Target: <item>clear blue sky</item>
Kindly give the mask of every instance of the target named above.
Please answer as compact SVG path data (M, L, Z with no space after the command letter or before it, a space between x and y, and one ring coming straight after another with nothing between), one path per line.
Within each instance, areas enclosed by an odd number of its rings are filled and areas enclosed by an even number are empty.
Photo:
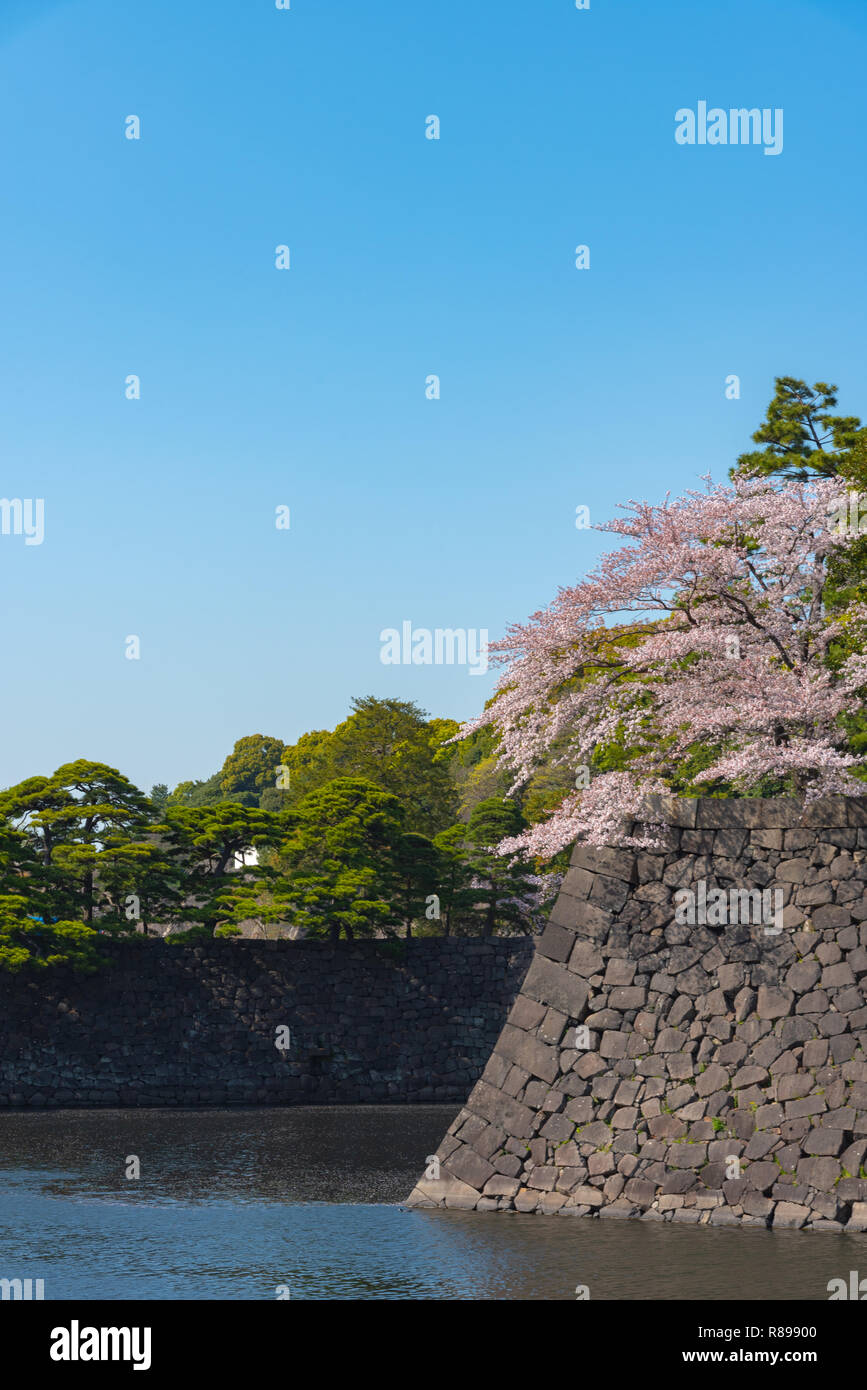
M5 667L1 786L80 756L112 763L142 786L210 775L240 736L258 732L293 738L345 718L352 695L395 695L456 719L476 714L495 682L452 666L382 666L379 633L386 626L488 628L492 639L588 569L606 542L573 524L577 504L602 521L623 498L681 490L709 470L721 478L760 420L779 373L838 382L841 411L867 416L864 272L867 10L862 0L592 0L588 12L561 0L294 0L288 13L269 0L0 0L0 161L1 173L0 496L45 499L45 543L0 536ZM784 108L784 153L768 158L759 147L679 147L673 113L698 104ZM576 244L591 246L590 271L574 269ZM291 270L274 269L275 246L291 246ZM125 400L124 380L138 373L143 399ZM727 374L741 376L741 400L725 400ZM141 141L123 137L128 114L141 117ZM277 505L291 507L291 530L274 528ZM440 375L441 400L425 399L425 378ZM427 115L440 116L441 140L425 140ZM124 639L140 636L141 660L125 659Z

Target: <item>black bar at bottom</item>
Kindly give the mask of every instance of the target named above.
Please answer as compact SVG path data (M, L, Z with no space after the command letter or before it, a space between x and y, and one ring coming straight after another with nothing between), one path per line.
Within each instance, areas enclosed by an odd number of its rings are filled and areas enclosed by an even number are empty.
M219 1386L232 1376L272 1379L282 1369L287 1383L310 1382L321 1370L331 1379L344 1361L353 1377L390 1368L389 1379L432 1378L441 1364L444 1373L467 1368L467 1351L474 1346L473 1361L499 1362L513 1374L526 1357L544 1378L570 1369L570 1380L589 1371L662 1373L680 1370L699 1383L707 1371L761 1371L770 1376L793 1369L816 1372L823 1381L852 1365L852 1349L861 1345L863 1318L858 1299L823 1302L613 1302L576 1299L570 1311L549 1325L543 1308L533 1302L516 1321L507 1300L448 1314L437 1301L409 1344L404 1339L415 1316L404 1306L399 1323L380 1323L371 1299L329 1309L327 1301L221 1302L0 1302L0 1319L5 1355L15 1362L15 1371L92 1378L105 1370L116 1376L214 1375ZM452 1327L472 1340L454 1343L448 1335Z

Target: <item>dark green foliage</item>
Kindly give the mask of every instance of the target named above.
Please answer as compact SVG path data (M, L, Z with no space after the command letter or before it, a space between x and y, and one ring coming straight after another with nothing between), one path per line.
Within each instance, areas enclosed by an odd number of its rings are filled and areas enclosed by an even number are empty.
M404 811L399 800L363 778L339 778L310 793L293 809L291 825L278 859L279 889L295 923L304 927L311 936L352 937L372 935L377 929L395 929L399 920L399 908L391 899L396 873L394 850L403 834Z
M435 845L428 837L412 832L398 836L392 848L393 876L390 893L390 898L399 916L407 939L412 935L413 922L417 920L434 921L428 914L429 898L438 894L442 870L442 858Z
M224 897L235 885L235 875L232 871L236 856L251 848L276 848L285 832L283 822L277 817L260 809L227 802L211 807L170 806L164 823L157 828L168 856L182 871L181 897L186 920L202 924L211 936L220 925L229 925Z
M477 803L467 823L459 823L436 837L435 843L446 865L442 880L442 910L447 934L465 934L526 933L540 928L554 900L559 880L550 873L562 867L559 863L549 867L544 875L537 874L532 864L496 853L500 841L518 834L528 824L517 803L496 797Z
M285 761L285 747L281 740L269 736L255 735L242 738L236 742L232 753L226 758L220 776L220 788L226 799L243 804L257 805L263 792L275 790L281 781L280 773ZM246 796L254 797L256 801L245 801Z
M16 973L65 965L83 973L91 973L105 963L98 950L99 935L93 928L76 921L58 921L49 924L29 918L26 912L28 904L24 898L10 895L0 898L0 971Z
M441 720L427 722L426 714L411 702L370 697L352 700L352 715L335 729L323 751L320 766L329 778L361 778L399 798L403 805L407 829L429 835L446 826L455 817L457 802L448 767L448 760L439 756L444 736L457 731L457 726Z
M830 413L837 403L836 386L820 382L811 387L805 381L790 377L775 378L775 392L763 423L753 435L753 440L765 448L740 454L734 471L749 476L775 475L790 479L806 479L813 476L850 478L854 452L863 444L864 432L859 418L839 416Z

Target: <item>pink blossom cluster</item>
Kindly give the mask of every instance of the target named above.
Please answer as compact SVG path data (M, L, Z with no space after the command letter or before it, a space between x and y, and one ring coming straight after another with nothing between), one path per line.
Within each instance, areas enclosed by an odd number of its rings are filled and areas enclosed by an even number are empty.
M867 613L856 607L830 617L825 604L828 559L834 549L852 542L828 525L843 486L838 478L804 483L741 478L729 485L712 485L658 505L631 501L622 508L625 515L597 529L623 537L628 543L604 556L595 570L491 646L494 661L504 666L491 707L461 729L461 738L488 724L499 731L499 761L513 772L515 792L556 744L569 766L589 765L594 750L615 743L634 752L622 771L593 774L589 785L569 795L546 820L500 845L500 851L548 858L577 839L602 844L650 845L659 842L645 806L648 792L665 793L676 770L699 744L713 750L713 762L701 771L702 783L724 781L743 794L768 777L786 777L798 796L864 793L864 785L848 770L858 761L846 751L840 715L854 707L867 680L867 657L859 653L834 672L828 665L828 644L845 629L863 632Z
M565 875L554 872L541 874L527 874L523 881L521 892L498 898L499 906L517 913L525 925L525 930L542 930L548 911L556 898ZM474 875L470 880L470 889L489 890L490 881Z

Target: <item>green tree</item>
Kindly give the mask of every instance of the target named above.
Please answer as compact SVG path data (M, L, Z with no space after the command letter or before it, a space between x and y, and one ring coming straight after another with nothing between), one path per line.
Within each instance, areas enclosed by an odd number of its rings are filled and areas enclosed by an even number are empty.
M343 933L348 939L371 935L378 929L394 928L399 915L391 899L395 871L394 846L403 832L404 813L400 801L364 778L338 778L311 792L292 808L290 829L278 857L278 888L296 924L304 926L312 936L328 936L335 942Z
M240 934L242 924L253 924L265 939L281 935L279 929L292 920L294 900L276 873L267 869L252 875L242 872L229 876L218 900L223 920L217 930L216 935Z
M490 727L484 727L449 748L451 756L449 765L450 775L458 797L458 814L461 820L467 820L475 806L481 801L497 795L503 796L507 794L512 779L506 770L499 766L497 753L498 745L497 731ZM491 701L487 701L486 708L490 707Z
M477 804L464 830L463 857L473 877L469 889L474 898L474 912L482 935L530 933L540 928L559 887L559 876L536 874L531 863L496 854L496 846L503 839L518 835L529 824L515 801L492 798Z
M414 920L426 919L427 900L430 896L438 893L443 866L440 853L428 837L412 832L397 836L393 849L394 880L391 895L391 901L404 927L404 936L411 939Z
M65 964L82 971L95 969L101 962L96 948L97 932L80 922L43 918L47 900L42 879L46 869L25 835L0 820L0 971L15 973Z
M775 393L768 407L765 419L751 438L764 448L740 454L734 472L749 476L777 475L789 479L805 479L814 476L851 478L853 469L863 469L864 430L859 418L841 416L830 413L837 404L837 387L823 382L810 386L805 381L790 377L777 377L775 381Z
M185 919L200 925L202 935L212 935L226 917L224 895L232 888L233 864L242 851L276 846L286 832L282 819L261 809L227 802L210 807L170 806L165 822L157 828L174 860L184 868L180 892ZM250 880L260 875L257 869L243 870Z
M226 799L221 786L221 772L217 772L205 780L185 781L179 784L170 794L168 804L194 807L215 806Z
M41 880L42 864L24 834L14 828L5 821L0 820L0 898L4 899L13 896L25 904L25 915L41 916L44 903L43 888Z
M72 803L73 799L68 791L58 785L55 778L38 775L26 779L20 783L0 793L0 815L18 831L45 868L50 865L57 845L70 837L70 829L67 821L62 815Z
M473 933L476 928L475 906L478 897L472 886L474 874L467 860L466 841L467 827L465 822L459 822L436 834L433 843L440 857L439 885L436 890L439 900L443 935L448 936Z
M258 734L239 739L223 764L220 775L220 789L227 800L249 805L259 805L262 793L266 790L274 790L279 786L280 767L285 765L286 748L282 741L273 737Z
M288 804L293 804L334 777L330 752L333 736L330 731L314 730L301 735L295 744L286 747L284 760L289 772Z
M139 840L112 844L101 851L95 859L96 879L99 891L98 925L100 930L114 934L147 933L150 927L165 927L184 918L187 904L189 869L182 857L172 852L159 834L149 833Z
M444 734L443 721L428 723L425 712L412 702L368 696L352 700L352 714L335 729L328 752L332 777L363 778L400 799L406 809L406 829L429 835L448 825L455 817L457 806L455 791L449 772L449 758L440 756Z
M104 963L98 952L98 932L80 921L59 921L48 923L27 914L27 899L19 895L0 895L0 971L18 973L28 969L41 969L65 965L81 972L92 972Z
M0 795L0 815L22 833L34 856L41 862L42 914L46 922L66 917L79 917L92 925L98 897L94 877L98 855L105 847L131 840L146 827L153 811L146 797L115 769L100 763L81 759L61 766L50 778L33 777Z

